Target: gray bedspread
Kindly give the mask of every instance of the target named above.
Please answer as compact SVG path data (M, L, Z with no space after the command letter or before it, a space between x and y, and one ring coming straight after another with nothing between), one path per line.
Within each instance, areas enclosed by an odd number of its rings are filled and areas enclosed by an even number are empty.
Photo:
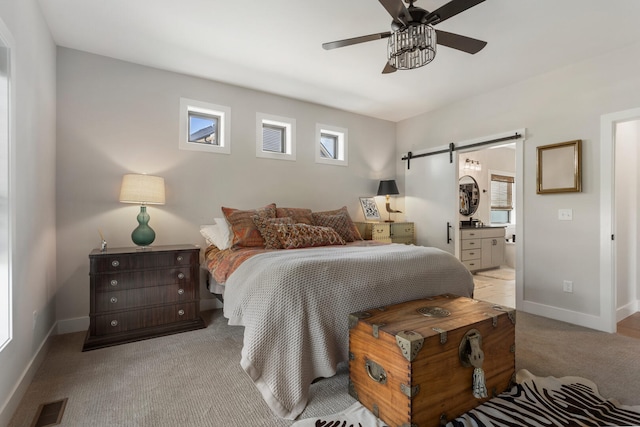
M245 326L241 364L258 388L272 411L282 418L295 419L306 407L310 385L315 378L335 376L337 364L348 359L348 315L354 312L420 298L448 293L471 297L473 292L473 279L467 269L452 255L439 249L412 245L391 244L366 247L337 246L276 251L257 255L245 261L226 281L224 313L231 325Z

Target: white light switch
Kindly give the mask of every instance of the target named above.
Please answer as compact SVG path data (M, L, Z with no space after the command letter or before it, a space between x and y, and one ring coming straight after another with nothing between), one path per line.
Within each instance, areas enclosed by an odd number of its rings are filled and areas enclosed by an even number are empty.
M572 220L572 209L559 209L558 212L558 216L559 220Z

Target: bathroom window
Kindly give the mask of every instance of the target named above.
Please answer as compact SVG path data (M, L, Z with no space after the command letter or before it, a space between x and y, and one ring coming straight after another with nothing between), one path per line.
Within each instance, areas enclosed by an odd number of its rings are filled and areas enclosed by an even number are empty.
M513 176L491 173L491 223L496 224L508 224L513 223L512 219L515 218L513 201L514 199L515 181Z

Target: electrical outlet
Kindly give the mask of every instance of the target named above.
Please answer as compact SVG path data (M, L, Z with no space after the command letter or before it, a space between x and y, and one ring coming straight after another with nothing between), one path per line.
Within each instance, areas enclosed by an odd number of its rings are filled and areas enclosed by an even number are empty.
M38 314L37 310L33 312L33 326L32 326L35 331L35 329L37 321Z
M571 221L572 219L572 209L559 209L558 212L558 216L559 220L566 220Z
M573 291L573 282L568 280L564 280L563 283L563 291L568 293L572 293Z

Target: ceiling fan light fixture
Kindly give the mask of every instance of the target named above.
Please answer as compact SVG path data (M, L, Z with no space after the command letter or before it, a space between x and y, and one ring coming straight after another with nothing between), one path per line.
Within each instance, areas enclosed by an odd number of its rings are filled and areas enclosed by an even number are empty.
M398 29L392 32L388 40L388 50L387 55L389 64L397 69L403 70L419 68L429 63L435 58L436 52L436 31L430 25L422 23L412 23L409 25Z

